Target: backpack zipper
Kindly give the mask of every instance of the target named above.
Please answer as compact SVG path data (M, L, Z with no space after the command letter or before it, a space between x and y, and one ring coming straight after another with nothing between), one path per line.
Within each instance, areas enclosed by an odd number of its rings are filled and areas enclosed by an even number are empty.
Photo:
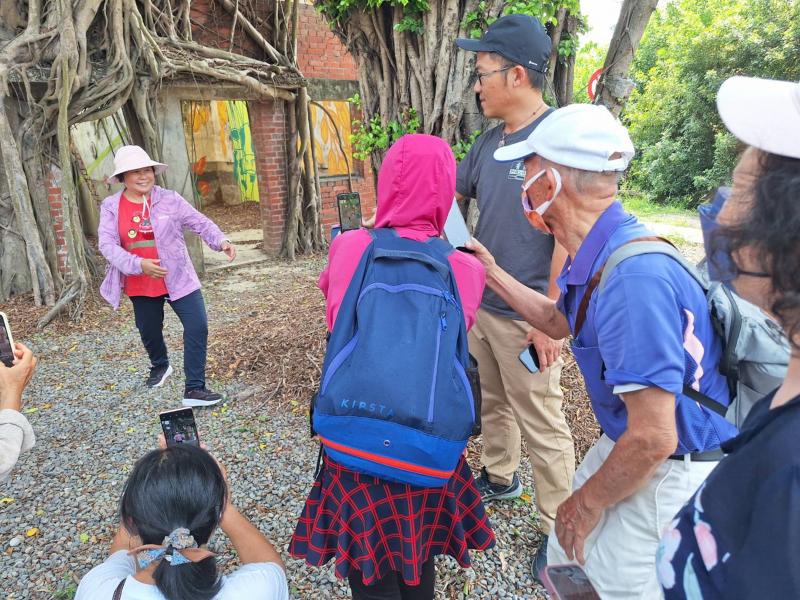
M439 362L439 353L442 333L447 330L446 313L441 311L440 316L440 326L437 332L436 341L435 357L436 357L433 370L432 380L429 397L428 418L428 423L433 422L434 415L436 383L437 379Z

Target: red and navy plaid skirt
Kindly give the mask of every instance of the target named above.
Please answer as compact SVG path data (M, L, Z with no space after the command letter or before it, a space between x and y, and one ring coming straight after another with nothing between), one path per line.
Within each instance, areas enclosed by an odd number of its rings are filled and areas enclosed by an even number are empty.
M311 490L291 541L289 551L293 557L304 558L309 565L321 566L335 556L337 576L344 579L354 570L360 571L364 583L371 584L393 571L401 574L406 585L419 585L421 565L437 554L452 555L461 567L470 567L469 549L484 550L494 546L495 538L470 469L463 456L449 481L443 488L423 488L384 480L348 469L325 456L323 466Z

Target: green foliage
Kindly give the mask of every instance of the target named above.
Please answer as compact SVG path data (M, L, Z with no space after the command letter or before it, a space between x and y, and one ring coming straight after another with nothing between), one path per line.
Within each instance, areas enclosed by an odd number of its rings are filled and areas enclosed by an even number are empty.
M352 121L352 133L349 138L353 148L353 156L358 160L367 160L372 152L385 150L398 139L406 134L419 132L420 124L419 118L415 109L409 108L404 113L399 121L393 119L384 126L379 115L375 115L367 121L357 120ZM361 97L357 94L347 100L357 107L361 107Z
M387 4L392 7L403 9L405 25L402 21L398 24L398 28L407 31L421 31L421 27L416 26L415 21L421 25L420 16L430 9L429 0L316 0L314 3L317 9L332 23L337 23L348 16L352 10L373 10Z
M451 146L457 162L461 162L480 134L480 130L475 130L470 134L468 138L460 140Z
M394 27L394 29L400 32L405 31L417 34L421 34L424 28L422 19L409 16L404 16Z
M466 13L464 19L465 28L469 33L469 37L475 39L480 38L485 30L494 20L486 16L487 5L486 0L480 0L480 1L476 10Z
M557 12L561 8L567 8L572 15L580 15L580 5L579 0L509 0L503 10L503 15L514 14L525 14L533 16L540 20L544 25L555 25ZM477 9L466 14L464 18L464 24L471 38L480 38L484 32L496 19L492 17L488 17L486 13L488 7L486 0L480 0ZM564 55L561 51L563 47L559 44L559 56L568 56L573 52L576 41L572 40L567 36L564 40Z
M652 197L658 203L696 206L717 186L728 182L736 159L737 141L723 126L716 108L716 94L723 81L733 75L744 75L797 81L800 77L800 4L783 0L675 0L653 15L637 53L631 73L637 85L628 103L624 114L638 153L632 164L626 186Z
M580 4L579 0L510 0L506 4L503 10L503 15L512 14L526 14L537 18L545 25L556 25L556 14L560 8L566 8L573 15L580 15Z
M588 81L592 74L598 69L602 67L607 53L607 47L602 47L594 42L588 42L580 47L577 52L574 71L573 98L573 103L589 103L590 101L587 90Z

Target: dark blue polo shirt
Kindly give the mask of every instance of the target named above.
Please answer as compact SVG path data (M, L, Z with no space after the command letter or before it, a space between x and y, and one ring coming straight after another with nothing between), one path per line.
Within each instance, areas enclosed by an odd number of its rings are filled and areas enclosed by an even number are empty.
M627 427L627 410L619 394L649 387L657 387L676 395L676 420L679 443L675 453L681 454L715 449L738 432L734 426L712 411L699 405L682 393L685 383L725 405L729 404L727 382L717 368L722 349L721 342L713 330L703 290L680 264L666 255L648 254L632 257L620 263L609 277L602 293L595 290L587 311L585 324L572 345L573 353L583 374L595 414L605 433L616 442ZM574 259L568 260L558 280L561 294L557 307L565 314L574 333L576 315L588 283L614 250L633 238L654 235L615 202L604 211L579 248Z

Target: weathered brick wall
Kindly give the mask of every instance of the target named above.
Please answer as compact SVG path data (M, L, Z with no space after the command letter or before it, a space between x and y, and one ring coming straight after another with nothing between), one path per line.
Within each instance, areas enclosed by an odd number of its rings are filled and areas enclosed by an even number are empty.
M280 248L286 214L287 176L286 146L288 137L286 123L286 105L283 101L265 102L252 102L248 102L251 132L255 153L265 250L276 251Z
M64 275L68 274L67 256L67 252L64 228L62 188L61 187L62 175L59 168L52 166L48 178L48 199L50 210L50 215L53 227L56 246L57 262L59 271Z
M358 80L356 65L352 57L337 37L333 34L328 25L312 5L300 4L299 11L298 39L297 43L298 53L298 66L305 77L310 78L342 80Z

